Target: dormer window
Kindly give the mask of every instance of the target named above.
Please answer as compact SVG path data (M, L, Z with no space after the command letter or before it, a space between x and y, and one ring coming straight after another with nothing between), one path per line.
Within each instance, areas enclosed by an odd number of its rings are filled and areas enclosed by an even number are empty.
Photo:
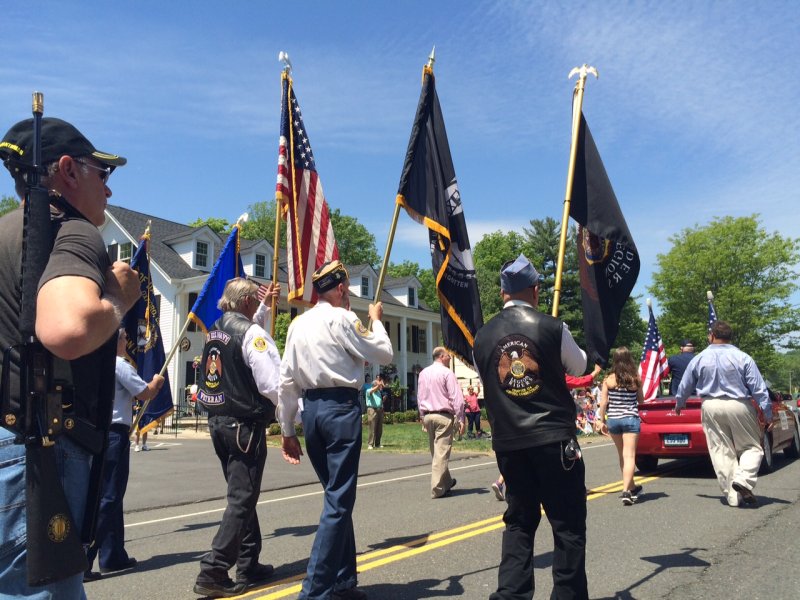
M266 278L266 256L262 254L255 254L255 259L254 276L261 278Z
M412 307L416 305L415 294L415 288L409 286L408 291L408 306Z
M361 281L361 297L368 298L369 296L369 277L365 276L362 276Z
M208 261L209 247L208 243L200 241L196 241L195 263L197 267L208 267Z

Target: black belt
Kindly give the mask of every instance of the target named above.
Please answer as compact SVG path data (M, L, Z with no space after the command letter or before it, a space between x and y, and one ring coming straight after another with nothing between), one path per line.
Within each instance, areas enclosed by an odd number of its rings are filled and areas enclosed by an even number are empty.
M456 416L454 414L454 413L447 411L426 411L426 414L437 414L452 417Z
M324 399L338 401L358 401L358 390L352 387L337 387L317 388L306 390L304 394L304 399L309 400L315 400Z

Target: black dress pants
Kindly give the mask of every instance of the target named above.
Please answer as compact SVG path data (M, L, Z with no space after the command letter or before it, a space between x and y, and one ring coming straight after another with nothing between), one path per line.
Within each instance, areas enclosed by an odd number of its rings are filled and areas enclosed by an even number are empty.
M264 424L240 423L236 418L218 416L209 418L209 429L216 454L220 461L227 484L227 505L218 530L212 542L212 549L201 561L201 569L197 583L222 582L227 579L229 570L233 565L237 565L237 574L245 575L257 565L262 546L262 540L256 510L267 453L265 436L266 428Z
M552 599L588 600L588 590L585 567L586 521L585 468L582 459L572 462L563 458L563 447L566 441L514 451L496 451L499 469L505 479L508 507L504 515L505 528L502 541L502 555L498 575L498 590L490 596L490 600L531 600L534 591L533 570L533 546L535 534L541 518L541 505L551 525L554 541L552 567L553 585Z

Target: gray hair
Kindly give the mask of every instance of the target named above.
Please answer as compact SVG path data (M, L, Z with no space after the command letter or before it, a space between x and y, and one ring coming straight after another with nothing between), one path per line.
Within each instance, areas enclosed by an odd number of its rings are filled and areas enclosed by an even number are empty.
M27 176L28 172L21 169L17 169L13 170L9 169L14 182L17 195L21 200L25 198L27 187ZM54 161L44 166L44 173L41 178L40 184L44 187L49 189L53 177L59 169L59 161ZM89 174L89 168L85 165L81 163L77 163L77 167L85 176Z
M240 312L243 304L249 298L257 298L258 284L242 277L229 280L226 285L222 296L218 302L217 307L224 312L233 311Z

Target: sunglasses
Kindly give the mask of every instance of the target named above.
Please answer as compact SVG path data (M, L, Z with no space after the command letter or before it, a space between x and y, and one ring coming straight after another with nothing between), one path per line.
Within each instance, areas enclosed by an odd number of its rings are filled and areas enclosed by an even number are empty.
M99 167L94 165L79 158L75 158L74 161L92 169L99 171L99 176L104 185L106 184L109 178L112 171L111 167Z

